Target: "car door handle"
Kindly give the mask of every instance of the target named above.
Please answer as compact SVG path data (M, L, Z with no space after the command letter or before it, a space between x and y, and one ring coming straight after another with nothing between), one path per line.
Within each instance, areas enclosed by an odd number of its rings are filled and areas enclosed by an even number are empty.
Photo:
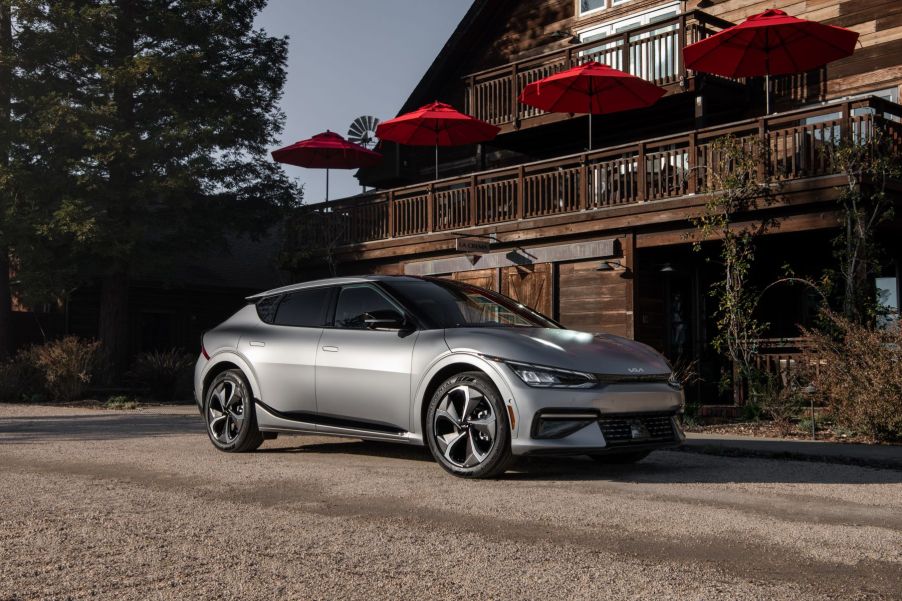
M249 345L251 346L258 347L265 347L265 342L261 341L249 341Z
M339 347L335 346L331 346L327 345L328 346L322 346L322 350L328 352L337 352L339 351Z

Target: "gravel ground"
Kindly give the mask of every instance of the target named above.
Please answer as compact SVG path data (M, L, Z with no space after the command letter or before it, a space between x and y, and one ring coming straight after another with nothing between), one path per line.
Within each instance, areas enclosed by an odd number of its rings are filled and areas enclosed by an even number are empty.
M123 412L0 404L0 599L394 599L464 597L476 599L902 599L902 472L837 465L658 452L636 466L601 467L580 458L530 460L497 481L463 481L447 475L420 449L313 436L283 436L250 455L225 455L210 446L194 408L160 408Z

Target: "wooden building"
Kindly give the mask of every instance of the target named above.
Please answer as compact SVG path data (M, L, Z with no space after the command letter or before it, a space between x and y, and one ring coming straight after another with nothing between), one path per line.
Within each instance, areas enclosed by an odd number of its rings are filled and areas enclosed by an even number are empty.
M691 243L697 233L691 221L705 203L705 172L713 163L712 142L726 134L761 139L768 155L759 168L781 182L776 202L744 217L749 222L772 217L777 225L759 242L754 274L761 286L773 280L788 263L797 274L818 277L833 259L832 240L838 230L837 189L844 182L823 153L824 145L847 136L865 137L879 129L902 145L902 106L898 106L902 76L902 3L897 0L783 0L764 2L741 0L476 0L403 107L402 113L438 98L501 127L500 136L490 144L441 151L440 179L433 181L431 152L383 144L387 160L379 168L360 171L357 178L375 191L312 209L325 224L338 272L443 275L501 291L550 315L567 326L593 332L611 332L644 341L676 359L699 361L708 388L694 391L705 400L715 399L718 364L709 345L713 330L710 284L717 279L713 242L695 253ZM681 48L772 6L792 15L858 30L861 44L853 56L816 71L775 79L773 113L765 116L763 80L733 80L691 72L683 64ZM668 94L650 109L593 118L596 149L586 151L586 116L544 113L517 102L522 86L591 57L664 86ZM762 319L770 324L771 352L783 353L817 307L807 291L785 287L771 290L761 303ZM875 284L898 299L898 237L889 234L884 241L890 256L885 276ZM461 238L491 241L488 251L478 256L457 249ZM893 183L893 194L902 194L902 186Z

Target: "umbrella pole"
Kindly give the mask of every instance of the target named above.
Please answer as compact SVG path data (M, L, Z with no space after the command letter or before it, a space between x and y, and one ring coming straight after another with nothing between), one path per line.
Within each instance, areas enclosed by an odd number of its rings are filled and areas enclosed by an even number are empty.
M325 202L328 203L329 199L329 168L326 168L326 189Z
M439 180L439 174L438 153L438 144L436 144L435 147L435 180Z
M770 115L771 111L771 92L770 77L767 73L765 77L766 85L766 115Z
M593 145L592 134L592 129L593 119L591 111L589 114L589 123L588 150L592 150Z

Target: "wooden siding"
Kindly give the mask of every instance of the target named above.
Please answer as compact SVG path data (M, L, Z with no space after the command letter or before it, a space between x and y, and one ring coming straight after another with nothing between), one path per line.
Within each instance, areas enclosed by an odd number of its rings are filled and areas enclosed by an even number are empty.
M563 263L558 266L559 274L559 288L558 317L560 322L568 328L595 333L609 333L624 336L632 336L632 315L628 313L628 298L631 294L631 273L625 270L597 271L599 260L569 263Z
M541 264L502 268L501 273L501 292L519 302L545 315L552 315L553 281L553 264L548 263Z

